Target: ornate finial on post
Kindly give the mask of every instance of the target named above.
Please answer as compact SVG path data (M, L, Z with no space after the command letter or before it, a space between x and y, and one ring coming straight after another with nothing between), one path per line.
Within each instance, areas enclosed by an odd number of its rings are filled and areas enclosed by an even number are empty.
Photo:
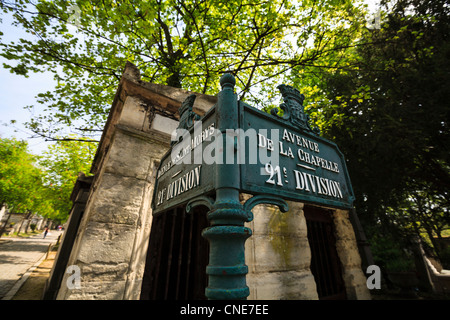
M220 84L222 88L222 90L228 89L232 89L233 91L235 84L236 86L236 81L235 77L231 74L230 73L226 73L222 75L220 79Z
M181 136L184 134L185 130L190 130L194 126L194 122L201 118L199 115L192 111L196 96L197 95L191 94L183 101L181 106L178 111L180 116L178 125L176 133L176 137L172 137L171 146L179 142ZM177 130L181 128L183 130Z
M180 117L179 124L178 128L185 129L187 130L194 125L194 121L199 120L200 116L196 114L196 113L192 111L193 107L196 97L196 96L197 95L191 94L183 101L181 106L179 109L179 113Z
M309 122L310 116L304 113L304 108L303 103L305 96L299 92L296 88L290 87L292 86L282 84L277 87L280 91L282 95L284 103L281 104L280 107L284 112L283 116L278 116L278 108L271 109L271 114L281 119L286 120L295 125L306 130L319 134L320 132L318 128L314 128L314 131L310 126Z
M295 100L300 106L302 111L304 110L303 106L303 102L305 98L305 96L299 92L299 90L288 85L286 85L282 84L277 87L281 93L283 97L284 102L287 103L291 100Z

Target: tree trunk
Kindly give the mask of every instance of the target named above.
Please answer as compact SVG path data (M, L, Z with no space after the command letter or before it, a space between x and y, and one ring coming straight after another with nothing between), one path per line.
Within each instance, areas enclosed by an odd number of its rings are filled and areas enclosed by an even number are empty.
M11 216L11 213L8 212L7 215L8 213L8 217L6 221L2 227L0 231L0 239L3 234L5 230L7 225L8 225L9 220Z

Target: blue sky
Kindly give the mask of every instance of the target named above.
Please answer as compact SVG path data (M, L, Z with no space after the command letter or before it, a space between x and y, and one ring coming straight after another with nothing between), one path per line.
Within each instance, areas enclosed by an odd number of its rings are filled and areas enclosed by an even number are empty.
M47 73L38 74L30 73L29 78L13 74L3 68L3 64L7 60L0 57L0 136L4 138L9 138L14 137L28 141L30 151L35 154L39 154L46 149L49 143L40 138L30 138L34 135L30 131L26 129L23 123L29 120L33 115L29 110L23 108L28 105L35 105L36 100L35 96L39 93L53 89L55 85L52 75ZM16 41L17 39L27 37L26 33L16 27L11 26L12 20L11 16L1 14L2 22L0 25L1 30L4 34L2 38L6 41ZM18 122L13 126L9 125L11 120L15 120Z
M36 114L40 114L43 107L37 105L35 96L39 93L51 90L55 87L55 83L51 74L46 73L36 74L30 73L29 78L12 74L7 70L3 69L3 63L7 61L0 57L0 137L7 138L14 137L28 141L30 151L35 154L39 154L46 149L50 143L41 138L33 138L33 133L26 129L23 124L30 119L33 115L29 110L23 108L28 105L35 105L36 109ZM15 41L20 38L26 38L27 34L16 27L12 27L12 19L11 15L0 14L3 21L0 24L0 30L4 33L3 37L3 41ZM368 3L371 13L375 12L378 6L379 0L364 0ZM9 125L11 120L18 121L13 126Z
M49 144L42 139L38 138L30 139L33 135L30 131L26 129L23 123L29 120L33 113L23 108L28 105L34 105L36 100L35 97L38 93L50 90L55 86L51 75L45 74L32 74L27 78L11 74L6 69L1 69L0 74L0 137L15 137L19 139L28 140L29 146L31 151L36 154L41 152ZM10 125L10 120L17 120L16 124ZM0 59L0 64L6 60Z

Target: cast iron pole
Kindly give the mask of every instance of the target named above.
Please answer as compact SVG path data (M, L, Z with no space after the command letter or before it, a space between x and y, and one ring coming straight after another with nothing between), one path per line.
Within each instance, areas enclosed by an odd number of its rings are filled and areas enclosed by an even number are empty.
M224 74L220 80L222 91L218 94L217 113L217 125L223 140L222 164L217 164L216 177L216 198L208 215L211 226L203 231L203 236L209 240L210 246L209 264L206 271L209 277L209 282L204 294L209 299L246 299L249 294L249 289L246 284L246 275L249 269L245 264L245 256L244 245L246 240L251 234L251 229L244 227L244 223L252 220L251 216L239 201L240 176L239 167L236 160L234 129L238 129L239 123L237 99L234 88L236 82L234 76L230 74ZM227 134L227 129L234 130ZM232 163L228 163L232 157Z

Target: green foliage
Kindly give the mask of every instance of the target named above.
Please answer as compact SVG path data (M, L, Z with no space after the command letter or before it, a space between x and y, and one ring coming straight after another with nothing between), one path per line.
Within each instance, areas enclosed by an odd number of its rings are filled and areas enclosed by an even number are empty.
M71 193L79 172L89 173L90 166L96 149L96 144L92 143L68 141L60 141L51 146L40 158L29 153L26 142L10 139L0 139L0 203L6 203L12 212L32 212L56 220L64 222L67 218L72 205L70 198ZM80 137L72 136L75 140Z
M364 22L364 11L361 3L347 0L337 1L287 1L281 0L265 1L241 0L237 1L207 0L91 1L2 1L0 5L3 12L14 15L16 26L23 28L31 36L11 43L0 43L2 49L0 54L10 62L3 66L16 74L26 75L30 72L51 71L58 83L55 89L38 95L38 103L46 106L47 113L31 120L28 125L33 131L47 137L54 137L60 130L69 126L83 130L100 130L104 123L126 61L133 62L143 74L143 80L207 94L217 94L219 75L226 71L235 73L240 97L260 105L270 104L278 84L282 83L294 68L315 65L316 61L328 59L333 66L338 66L340 58L352 44Z
M333 68L325 72L315 72L313 77L295 79L300 86L304 84L309 94L309 104L306 108L325 136L335 141L346 156L355 194L357 199L356 206L364 226L380 225L378 229L368 228L374 235L378 232L397 232L399 238L427 232L430 236L438 236L449 224L450 194L450 171L448 146L450 142L450 114L449 101L450 65L448 61L450 50L448 39L450 32L450 11L446 1L411 0L401 0L391 3L391 10L382 14L381 29L363 31L359 44L349 51L342 64L350 67ZM385 226L396 226L390 229Z
M406 244L399 242L398 238L389 234L381 234L379 233L372 236L370 242L372 252L375 264L379 266L383 270L395 272L411 271L415 269L414 260L411 252L405 251Z
M49 190L48 196L54 210L53 219L57 219L64 222L67 218L72 205L70 198L74 185L79 173L82 172L89 176L90 167L94 157L97 145L94 143L75 141L81 138L74 136L70 136L74 141L59 141L49 147L48 151L44 152L39 162L40 166L45 169L44 183Z
M49 214L52 210L49 202L46 196L48 191L43 184L43 172L35 166L36 161L36 157L29 153L26 142L13 139L0 139L0 202L8 204L11 211L24 213L30 211L44 215Z

